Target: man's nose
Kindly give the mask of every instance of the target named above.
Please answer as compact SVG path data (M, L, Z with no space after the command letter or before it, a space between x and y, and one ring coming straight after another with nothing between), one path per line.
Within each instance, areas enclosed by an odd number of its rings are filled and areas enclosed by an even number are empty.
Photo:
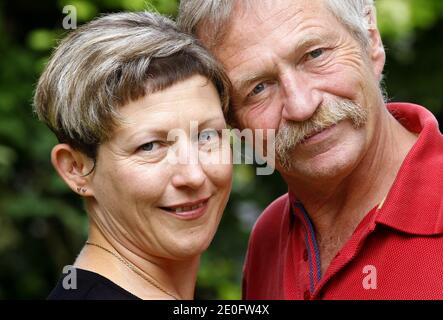
M282 120L301 122L310 119L314 114L322 102L322 96L319 90L315 88L314 80L307 75L297 70L291 68L290 70L286 70L284 75L281 80L283 93L283 101L284 105L282 111Z

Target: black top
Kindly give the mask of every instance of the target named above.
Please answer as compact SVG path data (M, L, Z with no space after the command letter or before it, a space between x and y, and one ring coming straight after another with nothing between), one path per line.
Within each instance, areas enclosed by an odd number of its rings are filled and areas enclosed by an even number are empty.
M69 285L73 286L75 283L73 280L74 272L70 272L62 275L57 284L48 297L48 300L140 300L139 298L119 286L110 280L96 273L81 269L75 268L76 273L76 289L69 288ZM67 278L65 282L68 288L64 288L63 284L65 277Z

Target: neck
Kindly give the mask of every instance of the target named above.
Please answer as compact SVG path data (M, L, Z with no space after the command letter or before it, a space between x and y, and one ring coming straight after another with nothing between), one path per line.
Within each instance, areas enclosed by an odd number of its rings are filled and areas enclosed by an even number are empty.
M373 208L383 202L390 189L405 158L418 138L401 126L387 110L383 108L377 121L378 125L365 153L357 164L352 169L337 176L326 178L296 178L283 174L284 178L288 184L289 188L304 205L315 227L318 239L330 240L334 236L343 243L353 232L364 216Z
M173 260L156 257L148 254L137 248L130 245L123 245L110 236L106 238L94 222L90 220L90 226L88 242L96 244L105 248L115 253L135 267L141 275L137 274L126 265L110 253L100 248L93 246L85 246L76 261L75 266L101 274L126 290L143 299L181 299L192 300L194 297L194 292L200 257L197 256L187 260ZM149 278L164 290L172 295L167 294L145 279Z

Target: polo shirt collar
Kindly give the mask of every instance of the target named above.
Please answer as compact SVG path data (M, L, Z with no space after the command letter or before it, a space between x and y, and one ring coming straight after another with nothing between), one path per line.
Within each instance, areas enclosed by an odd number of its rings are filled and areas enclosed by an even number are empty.
M426 236L439 235L443 234L443 137L439 130L438 122L431 112L418 105L402 103L394 103L387 106L392 115L408 130L419 135L418 139L404 160L393 184L382 206L379 210L375 222L407 233Z

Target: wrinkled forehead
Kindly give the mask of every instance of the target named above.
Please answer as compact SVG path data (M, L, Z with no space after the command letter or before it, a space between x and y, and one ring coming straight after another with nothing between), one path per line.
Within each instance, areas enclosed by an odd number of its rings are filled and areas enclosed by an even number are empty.
M260 53L264 54L270 50L275 49L284 50L288 46L292 46L303 37L311 37L314 35L306 34L307 30L312 30L311 26L316 26L326 30L335 28L328 26L337 21L335 17L327 8L324 4L322 0L278 0L276 1L260 0L253 4L242 6L237 3L234 9L234 13L227 24L228 28L226 34L211 50L222 63L229 73L231 68L243 59L251 59L250 55L251 53L255 56ZM281 43L280 39L291 39L291 44L287 43Z
M327 17L331 18L332 15L325 5L324 0L256 0L254 1L236 1L233 12L226 25L224 37L215 43L211 49L222 62L242 50L256 46L263 45L263 39L272 34L277 34L283 37L294 28L310 19L324 19ZM203 42L206 42L203 36Z

